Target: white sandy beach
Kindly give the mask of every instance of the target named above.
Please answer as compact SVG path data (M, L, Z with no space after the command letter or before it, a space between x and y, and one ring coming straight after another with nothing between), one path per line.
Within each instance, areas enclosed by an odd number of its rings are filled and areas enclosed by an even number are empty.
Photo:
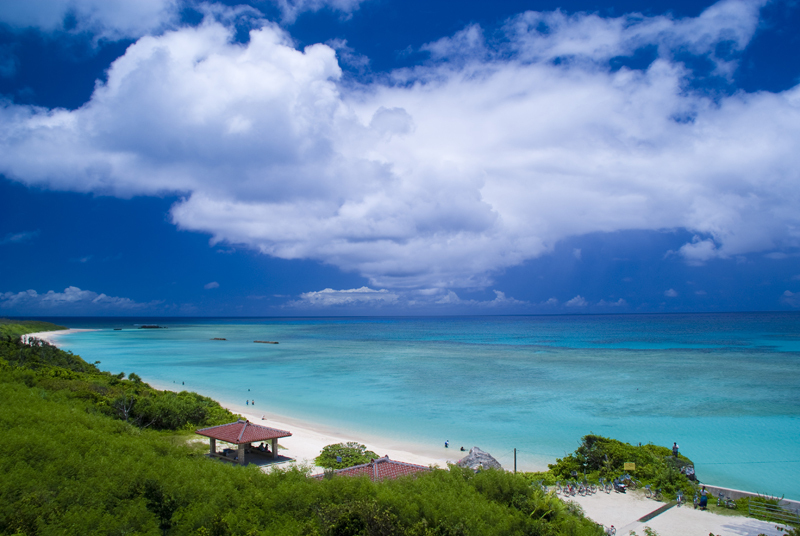
M234 413L239 414L254 423L291 432L292 436L280 440L280 445L285 448L280 454L292 458L296 464L314 467L313 472L321 472L323 468L315 467L314 460L327 445L353 441L363 444L370 450L381 456L389 455L390 459L427 466L447 467L447 463L454 463L466 454L456 449L441 449L442 453L438 456L433 452L411 452L397 445L371 438L366 438L354 433L321 431L322 427L309 423L266 412L254 413L241 406L219 401L222 406ZM166 390L176 390L167 384L150 383L153 387Z
M98 331L94 329L69 329L65 330L48 331L32 333L24 335L21 338L23 342L27 344L29 340L38 339L57 346L57 342L59 338L65 335L82 332Z
M646 525L662 536L706 535L711 534L722 536L781 536L785 533L777 529L775 524L739 516L724 516L705 511L695 510L691 507L674 507L644 523L637 520L664 505L645 497L642 493L634 491L625 494L609 493L598 493L584 497L578 496L568 499L579 504L590 519L607 527L613 525L617 528L617 534L627 536L632 530L641 536ZM354 441L365 445L380 456L388 455L391 459L428 466L446 467L448 463L454 463L466 454L456 448L435 450L421 447L413 452L401 445L392 444L391 440L363 437L356 433L325 430L324 426L278 415L262 410L218 400L222 406L254 423L291 432L292 436L280 440L281 454L293 459L285 464L297 464L311 468L313 473L321 472L321 468L315 466L314 460L325 445ZM34 333L24 336L24 340L39 339L56 345L60 337L73 333L93 330L71 329L59 331ZM149 381L154 388L172 391L181 391L181 386Z

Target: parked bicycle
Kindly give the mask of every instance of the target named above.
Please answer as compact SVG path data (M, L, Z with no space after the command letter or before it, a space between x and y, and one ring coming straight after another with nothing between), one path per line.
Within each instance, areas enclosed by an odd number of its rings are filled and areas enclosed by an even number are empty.
M660 488L653 491L649 484L645 486L645 494L647 498L652 498L656 500L663 500L662 490Z
M717 506L724 506L728 508L734 509L736 508L736 504L734 500L730 498L724 496L723 492L719 492Z
M546 494L549 492L548 487L544 484L544 480L537 480L536 482L532 483L532 487L535 489L540 489Z
M633 478L630 474L627 473L621 476L621 481L630 489L635 489L641 486L641 482Z

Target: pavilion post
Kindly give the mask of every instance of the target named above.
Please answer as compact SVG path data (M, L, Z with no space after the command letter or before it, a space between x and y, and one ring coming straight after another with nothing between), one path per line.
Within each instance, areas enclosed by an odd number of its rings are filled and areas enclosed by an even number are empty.
M216 439L214 438L209 438L210 440L210 454L216 454Z
M245 452L246 444L239 444L238 447L238 460L241 465L245 465Z
M278 443L278 439L274 437L271 441L272 449L272 458L276 458L277 456Z

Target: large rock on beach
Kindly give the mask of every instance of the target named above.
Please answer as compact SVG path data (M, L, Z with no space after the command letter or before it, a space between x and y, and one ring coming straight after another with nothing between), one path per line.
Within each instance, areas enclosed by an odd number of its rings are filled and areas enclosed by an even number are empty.
M475 446L469 451L468 455L458 462L457 463L458 466L475 470L481 469L495 469L502 470L502 467L500 463L488 453Z

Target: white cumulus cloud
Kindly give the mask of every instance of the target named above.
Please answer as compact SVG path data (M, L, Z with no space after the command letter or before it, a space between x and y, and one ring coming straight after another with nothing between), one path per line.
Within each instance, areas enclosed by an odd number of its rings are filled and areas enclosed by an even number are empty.
M219 288L219 283L215 281L211 282L210 282L204 285L204 289L208 290L213 289Z
M62 293L51 290L43 294L32 289L15 293L11 292L0 293L0 308L9 309L15 314L20 315L30 313L44 313L61 314L117 312L146 309L157 305L161 302L140 303L125 297L117 297L69 286Z
M575 297L565 302L565 306L570 307L584 307L588 305L588 301L580 295L576 295Z
M140 38L109 68L107 82L98 85L90 101L75 111L3 104L0 110L0 173L29 185L126 196L177 193L183 197L171 210L172 221L182 229L211 233L214 243L242 245L282 259L314 259L367 277L372 288L397 289L488 288L495 273L551 251L557 242L570 236L633 229L688 229L699 237L678 251L689 264L798 247L800 236L800 87L781 92L738 93L712 98L690 88L692 72L674 56L679 50L707 58L723 78L731 73L731 60L716 56L717 45L724 42L737 52L747 45L758 25L760 1L722 0L695 18L631 15L613 18L556 12L527 12L507 21L504 39L488 42L477 25L428 46L431 62L364 84L343 83L335 50L322 43L297 50L288 32L267 22L252 31L248 44L235 43L227 18L210 14L203 24ZM646 70L612 69L608 60L652 45L659 56ZM340 9L355 9L357 2L344 3Z
M786 290L781 297L781 302L786 304L794 308L800 307L800 292L794 292Z
M397 294L384 289L377 290L365 287L354 289L336 290L329 288L319 291L315 291L304 293L300 295L300 300L294 302L290 302L288 306L309 306L324 307L348 305L363 305L392 304L397 302L399 297Z
M619 299L615 301L611 301L601 300L597 303L598 306L611 307L624 307L629 304L623 298L619 298Z
M289 307L299 308L350 307L378 307L382 305L391 304L395 310L419 311L444 310L457 306L461 310L467 309L482 310L492 309L510 311L530 303L507 296L503 291L493 290L495 299L487 300L463 299L452 290L434 289L399 290L391 291L387 289L373 289L366 286L357 289L335 290L330 288L301 294L300 299L287 303Z
M346 16L357 10L365 0L272 0L281 9L283 21L289 23L294 22L299 15L304 12L314 12L326 9L339 12Z
M673 298L678 296L678 292L671 288L665 291L664 292L664 296L668 297Z
M37 28L46 32L68 29L80 32L90 32L100 37L112 39L129 38L136 38L175 22L178 14L179 0L10 0L0 2L0 22L16 28Z

